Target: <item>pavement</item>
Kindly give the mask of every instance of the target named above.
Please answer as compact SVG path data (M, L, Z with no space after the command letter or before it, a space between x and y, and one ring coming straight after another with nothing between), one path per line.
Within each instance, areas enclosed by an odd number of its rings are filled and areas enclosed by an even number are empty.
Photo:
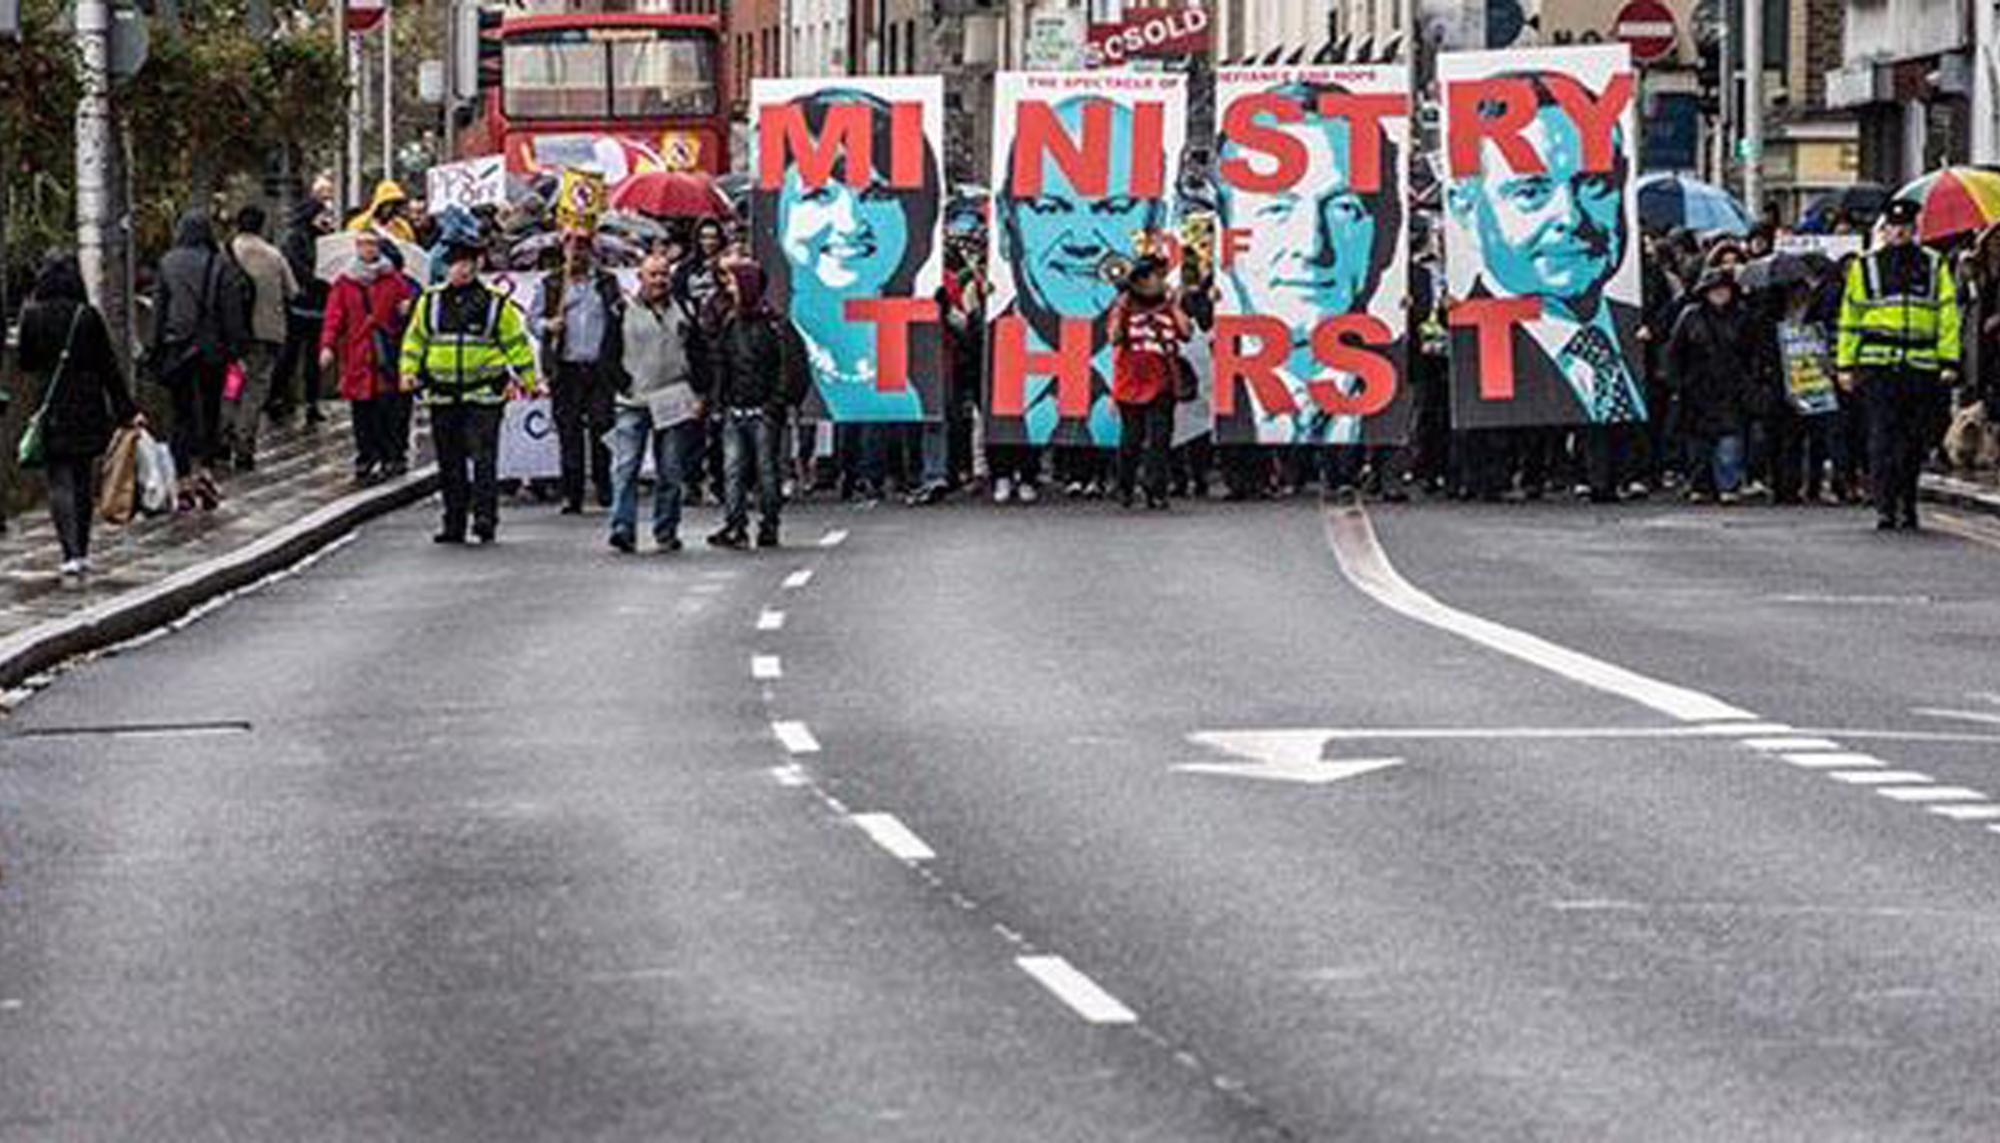
M509 507L495 549L436 549L429 506L379 518L322 560L166 636L68 672L0 722L0 1137L399 1139L1988 1139L1999 1116L1995 939L2000 937L2000 696L1991 680L2000 522L1940 508L1927 534L1876 534L1862 509L1415 505L1357 513L1294 501L1127 515L1107 506L798 509L781 552L612 555L600 519Z

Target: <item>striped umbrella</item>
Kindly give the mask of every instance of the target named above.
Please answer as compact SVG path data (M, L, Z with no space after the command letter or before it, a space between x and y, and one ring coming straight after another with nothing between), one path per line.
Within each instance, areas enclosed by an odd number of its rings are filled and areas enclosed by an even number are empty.
M1940 170L1919 178L1900 189L1894 197L1899 200L1913 201L1920 206L1918 238L1925 243L1937 242L1965 233L1978 231L2000 220L2000 174L1974 167L1955 167Z

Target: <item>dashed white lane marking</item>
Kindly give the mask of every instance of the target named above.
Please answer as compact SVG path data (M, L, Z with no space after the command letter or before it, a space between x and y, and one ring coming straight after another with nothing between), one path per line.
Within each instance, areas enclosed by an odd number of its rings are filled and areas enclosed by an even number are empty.
M862 813L852 815L850 820L864 831L875 843L900 860L911 861L926 861L934 859L936 854L926 843L891 813Z
M1108 1025L1137 1023L1137 1017L1135 1013L1060 956L1040 955L1016 957L1016 964L1089 1023Z
M1586 686L1624 698L1685 722L1755 721L1757 716L1712 696L1653 679L1490 620L1453 608L1409 584L1388 561L1363 510L1338 508L1327 514L1328 539L1343 573L1356 588L1393 611Z
M794 571L782 581L782 588L789 590L798 590L810 584L815 572L809 568Z
M770 768L770 774L779 785L790 788L800 788L808 785L810 780L802 767L794 764Z
M820 745L804 722L787 720L772 722L773 731L787 751L794 754L819 753Z
M751 662L751 672L754 680L775 680L783 677L781 658L775 655L753 655Z
M849 533L843 529L838 529L826 533L819 542L819 546L823 548L830 548L838 546L847 540Z
M783 629L786 619L786 612L770 609L766 609L761 611L756 622L756 630L764 632L775 631Z
M1754 750L1779 753L1792 752L1837 751L1840 746L1831 739L1806 737L1747 738L1742 745Z
M1927 806L1929 812L1954 820L1963 821L1985 821L2000 820L2000 805L1984 804L1960 805L1947 805Z
M1886 787L1876 788L1874 792L1888 798L1901 802L1920 803L1943 802L1984 802L1989 800L1987 795L1979 791L1963 787L1924 785L1926 786Z
M1934 779L1928 775L1912 771L1878 770L1839 770L1828 772L1827 776L1846 784L1874 786L1933 783Z
M1792 765L1814 769L1844 769L1864 767L1884 767L1886 762L1867 754L1840 752L1815 752L1811 753L1789 753L1782 755L1783 759Z
M694 584L688 589L691 594L708 595L718 594L726 590L727 586L725 583L712 581Z

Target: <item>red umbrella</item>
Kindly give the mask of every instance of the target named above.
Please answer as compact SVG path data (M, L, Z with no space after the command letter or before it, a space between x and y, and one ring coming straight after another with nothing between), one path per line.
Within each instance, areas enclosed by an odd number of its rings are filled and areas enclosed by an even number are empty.
M655 171L634 175L621 184L611 197L614 209L634 212L658 218L726 218L730 212L727 203L716 190L710 177L700 172L673 172Z

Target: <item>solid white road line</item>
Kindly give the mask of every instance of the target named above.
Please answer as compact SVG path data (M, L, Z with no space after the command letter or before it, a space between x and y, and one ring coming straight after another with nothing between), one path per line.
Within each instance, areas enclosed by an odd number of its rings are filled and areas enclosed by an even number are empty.
M1883 767L1887 764L1880 759L1864 754L1840 752L1812 752L1808 753L1788 753L1781 756L1785 761L1797 766L1816 769L1843 769L1865 767Z
M1839 749L1838 744L1832 740L1823 738L1793 737L1747 738L1742 744L1751 749L1766 752L1792 752L1835 751Z
M780 657L775 655L753 655L751 662L751 672L754 680L775 680L782 677L782 666Z
M1985 802L1990 800L1987 795L1979 791L1963 787L1917 786L1902 787L1885 787L1874 789L1876 794L1901 802L1921 803L1940 802Z
M1108 1025L1137 1023L1136 1014L1061 957L1043 955L1016 957L1016 964L1089 1023Z
M868 834L871 839L893 856L906 861L927 861L935 858L936 854L925 842L893 815L885 813L862 813L851 815L850 820Z
M796 570L784 579L782 585L784 589L795 590L803 588L809 584L814 575L814 571L809 568Z
M1754 720L1757 716L1711 696L1648 677L1558 645L1541 638L1451 607L1411 585L1389 564L1364 510L1334 509L1326 514L1328 539L1343 573L1357 588L1391 610L1578 683L1622 697L1685 722Z
M848 538L849 532L843 529L838 529L826 533L819 542L819 546L823 548L832 548L840 545Z
M765 632L781 630L785 624L786 616L783 611L767 609L761 611L756 622L756 630Z
M1933 783L1934 779L1927 775L1912 771L1873 770L1828 771L1827 776L1847 784L1878 786Z
M1985 821L2000 820L2000 805L1984 804L1973 804L1969 805L1937 805L1927 807L1929 812L1955 820L1966 821Z
M776 721L771 724L774 732L787 751L794 754L819 753L820 745L805 723L800 721Z

